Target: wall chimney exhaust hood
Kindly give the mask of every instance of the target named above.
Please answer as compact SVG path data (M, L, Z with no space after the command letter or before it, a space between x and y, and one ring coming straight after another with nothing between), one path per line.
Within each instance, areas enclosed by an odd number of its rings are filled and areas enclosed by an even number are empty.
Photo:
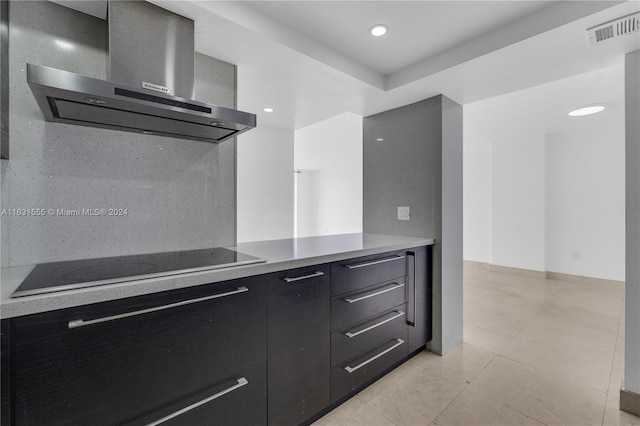
M92 78L66 71L27 63L27 81L47 122L55 122L218 143L256 127L256 115L194 100L194 52L193 21L146 2L138 1L114 1L108 3L109 35L109 68L107 81Z

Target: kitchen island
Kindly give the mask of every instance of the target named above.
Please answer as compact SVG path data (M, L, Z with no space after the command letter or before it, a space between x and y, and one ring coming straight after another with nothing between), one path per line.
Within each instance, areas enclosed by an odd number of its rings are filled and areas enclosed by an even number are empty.
M432 248L434 240L371 234L349 234L240 244L231 249L263 259L263 263L119 283L10 299L10 293L28 273L28 268L3 269L2 328L2 423L15 425L60 424L196 425L203 424L260 424L293 425L311 422L419 351L431 338Z

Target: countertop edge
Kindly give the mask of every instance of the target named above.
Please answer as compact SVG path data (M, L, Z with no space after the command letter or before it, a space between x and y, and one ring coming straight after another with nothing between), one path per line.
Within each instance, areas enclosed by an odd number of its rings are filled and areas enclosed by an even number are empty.
M350 248L333 250L333 252L306 256L270 260L265 258L266 262L228 268L171 275L157 278L135 280L119 283L17 298L4 297L7 292L3 291L3 296L0 302L0 318L5 319L62 309L150 294L165 291L191 287L286 270L333 262L352 258L434 244L436 240L429 238L417 238L394 236L380 236L382 240L386 239L390 242L370 247L355 249ZM279 241L311 241L307 239L292 239L250 243L242 243L232 248L247 254L256 255L251 249L252 245L268 249L269 244L275 244ZM332 236L310 238L321 238L325 241L331 241ZM336 239L343 236L335 236Z

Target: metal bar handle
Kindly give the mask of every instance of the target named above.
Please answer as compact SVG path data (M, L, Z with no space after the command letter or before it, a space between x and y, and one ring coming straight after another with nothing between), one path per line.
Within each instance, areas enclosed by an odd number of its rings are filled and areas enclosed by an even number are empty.
M353 299L349 297L345 297L343 300L348 303L354 303L360 301L383 294L390 291L404 287L405 285L404 283L400 283L394 282L396 283L392 283L392 286L383 290L382 290Z
M224 395L248 384L248 382L245 377L240 377L242 378L237 379L237 384L230 387L207 398L186 407L171 414L153 422L146 426L155 426L163 423L196 408L220 397Z
M348 265L343 266L349 269L354 269L371 266L392 261L400 260L405 258L405 256L399 255L394 255L393 257L381 259L379 260L361 263Z
M409 287L408 287L410 295L409 296L408 311L412 314L410 319L408 314L407 322L409 326L415 327L416 319L417 290L416 275L416 253L410 250L407 254L408 279L409 283Z
M233 291L226 292L204 297L194 299L190 299L183 301L146 309L105 317L85 321L82 319L73 320L68 322L68 328L70 329L111 321L154 312L172 308L191 304L241 293L249 291L247 287L242 286Z
M392 351L406 342L398 337L398 339L394 339L397 343L363 362L354 367L347 366L343 368L350 374L380 357Z
M358 331L351 333L353 332L348 332L344 333L346 337L352 338L366 332L378 327L395 319L405 314L405 312L399 311L394 311L395 315L391 317L385 319L375 324Z
M307 279L325 275L325 273L320 271L317 271L311 274L298 277L291 278L289 277L282 278L282 280L288 283Z

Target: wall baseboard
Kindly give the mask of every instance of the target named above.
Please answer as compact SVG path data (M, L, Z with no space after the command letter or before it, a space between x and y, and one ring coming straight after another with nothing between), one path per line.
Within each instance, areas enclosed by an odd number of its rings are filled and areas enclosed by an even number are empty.
M621 410L640 417L640 394L636 393L622 389L620 391L620 410Z
M549 271L546 271L546 278L551 279L565 281L580 283L592 283L597 284L601 283L612 284L624 284L624 281L613 280L593 277L574 275L568 274Z
M480 269L488 271L504 273L516 274L521 276L544 279L551 279L555 280L579 283L610 284L624 285L624 281L613 280L600 278L576 275L562 273L550 271L542 271L519 268L496 265L483 262L464 260L464 267L469 268Z

